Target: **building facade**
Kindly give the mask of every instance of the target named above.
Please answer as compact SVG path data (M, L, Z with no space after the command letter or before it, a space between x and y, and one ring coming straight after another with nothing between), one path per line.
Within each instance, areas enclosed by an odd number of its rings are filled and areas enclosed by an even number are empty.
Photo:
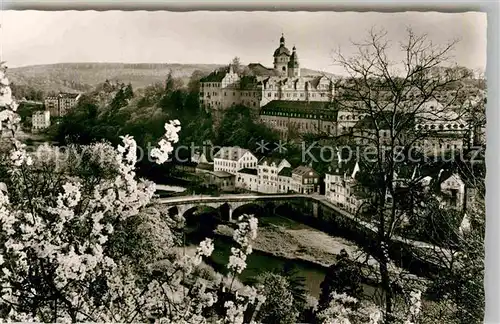
M241 169L248 168L256 168L258 160L249 150L238 147L223 147L214 155L214 171L222 171L227 172L231 174L236 175L237 171Z
M465 195L465 184L460 175L455 173L450 176L440 183L440 189L442 196L441 195L442 200L441 203L443 207L451 208L462 211L464 209Z
M370 198L366 193L359 189L356 179L356 175L359 170L359 166L356 162L355 166L351 165L342 167L338 166L330 170L329 173L325 173L325 196L328 201L334 205L339 207L348 212L354 214L364 211L369 205Z
M50 126L50 113L47 109L43 111L35 111L32 115L32 131L36 132L47 128Z
M50 115L54 117L61 117L67 114L67 112L71 110L77 103L81 96L81 94L75 93L60 93L56 96L50 96L46 97L44 101L45 109L50 111Z
M264 193L279 193L279 173L283 168L287 167L291 167L290 163L286 159L282 159L266 157L260 160L258 164L257 172L258 178L258 191Z
M274 68L268 68L258 63L252 63L248 65L249 73L245 75L239 75L232 66L214 71L206 77L200 80L200 91L199 96L200 106L213 113L216 124L222 119L223 111L234 105L243 105L254 109L257 114L259 109L274 100L279 100L313 102L332 102L334 95L334 82L326 76L302 76L296 47L294 46L291 52L285 45L285 39L282 35L279 47L273 52L273 62Z
M257 169L246 168L238 171L236 175L236 188L238 188L250 191L257 192L259 188L258 181Z
M300 102L276 100L268 103L261 109L259 115L260 121L269 127L277 131L282 139L288 139L300 135L309 133L314 134L322 134L337 135L337 112L329 103L315 102Z
M292 179L291 183L292 191L303 194L309 194L313 193L318 192L319 186L319 182L320 178L318 173L310 167L306 166L299 166L292 170Z

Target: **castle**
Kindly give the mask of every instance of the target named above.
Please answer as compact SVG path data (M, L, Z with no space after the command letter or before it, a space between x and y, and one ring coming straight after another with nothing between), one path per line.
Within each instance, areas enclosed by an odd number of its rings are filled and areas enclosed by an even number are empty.
M248 73L241 75L235 71L232 65L220 70L216 70L206 77L200 80L200 105L206 109L211 111L217 124L222 117L224 110L234 105L244 105L253 109L257 113L268 104L273 101L300 101L305 103L312 102L321 102L327 104L333 101L334 93L333 81L325 75L307 76L302 76L296 47L294 46L291 51L285 46L285 38L282 34L279 41L279 47L273 52L273 68L268 68L259 63L252 63L248 65Z

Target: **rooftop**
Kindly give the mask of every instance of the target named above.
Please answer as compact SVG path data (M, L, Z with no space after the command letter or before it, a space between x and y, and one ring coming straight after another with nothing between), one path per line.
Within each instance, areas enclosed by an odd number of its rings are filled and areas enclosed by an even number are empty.
M76 99L79 95L80 97L80 93L66 93L62 92L55 96L47 96L46 99L52 100L60 98L71 99Z
M271 157L263 157L258 163L259 165L263 165L265 163L269 166L274 163L277 167L284 159L283 158Z
M292 173L292 168L290 167L285 167L278 173L278 177L279 176L291 177Z
M239 170L238 173L242 173L246 174L257 175L257 169L244 168L244 169Z
M222 159L227 160L238 161L243 155L247 153L252 153L248 150L243 148L237 147L223 147L215 154L214 159Z
M224 77L225 77L227 72L229 72L229 67L224 67L214 71L207 76L201 79L200 78L200 82L221 82Z
M214 168L213 164L204 163L200 163L195 167L198 169L210 171L213 171L214 169Z
M251 74L257 76L276 76L280 74L272 68L268 68L264 66L260 63L250 63L248 66L249 69Z
M293 169L292 173L295 174L302 176L315 177L319 176L317 172L315 170L308 166L298 166L297 168Z
M219 178L226 178L233 177L234 175L224 171L214 171L210 173Z

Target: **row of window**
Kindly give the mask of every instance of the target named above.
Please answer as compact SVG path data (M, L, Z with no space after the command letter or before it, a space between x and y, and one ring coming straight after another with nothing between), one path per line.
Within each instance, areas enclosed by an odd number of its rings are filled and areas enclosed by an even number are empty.
M431 130L438 129L442 130L447 129L464 129L465 127L465 125L461 124L444 124L446 125L441 124L438 126L434 124L429 125L425 124L426 125L417 125L417 129L433 129Z
M201 82L201 87L209 87L220 88L221 84L219 83L213 83Z
M345 120L347 121L352 120L352 121L356 120L360 120L362 117L362 115L340 115L339 118L339 120Z

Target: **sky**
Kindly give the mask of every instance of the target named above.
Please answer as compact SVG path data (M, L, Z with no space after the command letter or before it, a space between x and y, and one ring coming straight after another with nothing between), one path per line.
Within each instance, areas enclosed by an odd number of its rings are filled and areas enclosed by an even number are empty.
M362 13L352 12L223 12L201 11L190 12L144 11L8 11L0 12L0 46L1 60L7 61L9 67L70 62L174 63L204 63L225 64L230 62L233 57L238 56L244 64L259 62L272 68L272 54L279 44L279 37L284 33L287 47L291 49L295 44L301 67L342 74L338 67L333 64L333 51L339 48L347 55L355 50L351 42L363 40L371 27L385 28L393 45L392 54L397 55L396 47L405 37L406 26L410 26L418 34L426 33L436 45L457 38L461 40L455 48L453 59L457 64L471 68L484 70L486 65L486 14L474 12L459 13L417 12L385 13L369 12Z

